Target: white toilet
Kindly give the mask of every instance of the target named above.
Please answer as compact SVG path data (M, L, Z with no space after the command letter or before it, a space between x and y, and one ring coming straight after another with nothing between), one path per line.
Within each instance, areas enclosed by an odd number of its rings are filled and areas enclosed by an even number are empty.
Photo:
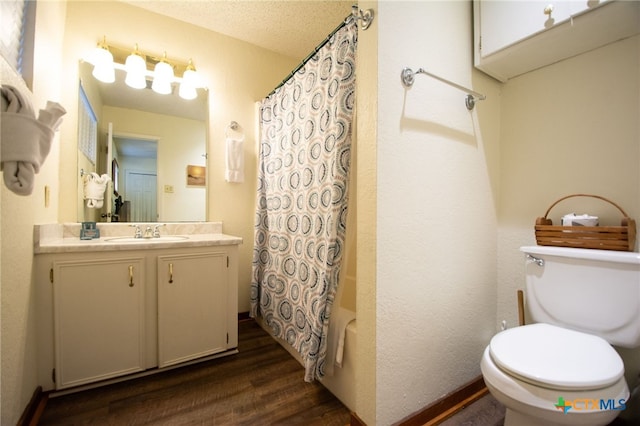
M623 361L611 345L629 348L640 347L640 253L539 246L521 247L526 263L526 304L531 324L502 331L493 337L482 358L481 368L485 383L493 396L507 408L504 426L567 425L608 425L622 411L629 396L629 389L625 380Z

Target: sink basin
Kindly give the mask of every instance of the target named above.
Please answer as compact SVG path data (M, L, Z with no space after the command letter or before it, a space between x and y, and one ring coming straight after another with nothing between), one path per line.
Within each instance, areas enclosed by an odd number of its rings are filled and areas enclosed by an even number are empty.
M186 236L180 236L171 235L167 236L163 236L152 238L146 238L124 237L113 237L104 239L105 242L122 243L137 243L160 242L171 242L187 240L189 238Z

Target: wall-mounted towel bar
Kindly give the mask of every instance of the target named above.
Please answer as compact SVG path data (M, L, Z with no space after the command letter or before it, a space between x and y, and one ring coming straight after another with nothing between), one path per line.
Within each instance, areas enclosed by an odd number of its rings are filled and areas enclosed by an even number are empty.
M465 99L465 104L468 110L473 110L476 100L485 100L486 96L460 85L438 76L431 73L421 68L414 72L411 68L403 68L401 75L401 79L404 86L408 88L412 86L414 82L416 74L424 74L456 88L465 92L468 96Z

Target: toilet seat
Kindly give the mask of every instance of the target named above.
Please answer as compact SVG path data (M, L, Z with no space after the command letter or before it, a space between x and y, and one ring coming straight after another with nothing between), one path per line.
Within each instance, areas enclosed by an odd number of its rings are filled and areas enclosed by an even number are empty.
M620 357L607 341L599 337L542 323L538 323L506 330L494 336L489 345L489 354L496 365L507 373L528 383L558 390L580 390L599 389L612 385L624 376L624 366Z

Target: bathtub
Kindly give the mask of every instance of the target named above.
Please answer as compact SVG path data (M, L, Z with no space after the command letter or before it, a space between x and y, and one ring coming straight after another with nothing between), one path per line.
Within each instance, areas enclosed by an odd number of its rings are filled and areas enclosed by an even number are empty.
M334 366L333 376L326 375L317 380L323 385L347 407L352 411L356 413L356 395L355 378L357 330L357 320L353 320L346 327L342 367ZM281 339L274 337L269 327L265 322L261 316L255 319L261 327L268 333L304 367L304 363L300 355L288 343Z
M335 367L333 376L326 375L318 380L346 406L353 412L356 412L356 394L355 389L356 377L355 373L356 359L356 345L357 319L347 324L346 331L342 367Z

